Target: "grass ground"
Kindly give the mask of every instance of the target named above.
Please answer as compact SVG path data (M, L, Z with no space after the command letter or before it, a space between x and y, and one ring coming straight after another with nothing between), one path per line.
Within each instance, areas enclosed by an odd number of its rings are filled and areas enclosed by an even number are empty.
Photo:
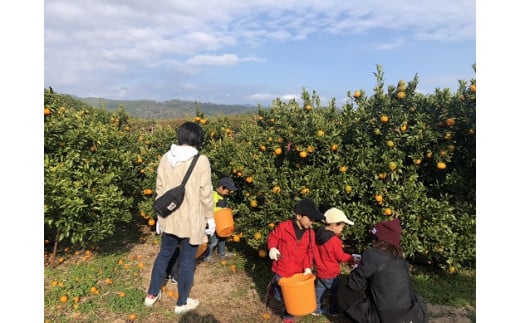
M269 258L259 258L256 250L251 250L241 243L228 242L228 250L235 252L235 257L223 262L201 263L197 265L191 297L200 299L201 303L196 310L183 316L174 315L173 309L177 295L176 286L167 281L163 289L163 297L151 309L142 305L146 293L155 256L158 251L160 239L147 226L130 228L118 239L101 243L96 247L80 250L66 249L58 256L56 267L45 265L44 308L45 322L225 322L281 322L275 310L265 306L265 290L271 275ZM476 322L475 298L475 271L470 271L453 274L429 271L423 268L414 267L412 277L418 292L427 301L431 322ZM344 318L306 315L298 318L297 322L345 322ZM47 265L49 258L47 254L44 259Z

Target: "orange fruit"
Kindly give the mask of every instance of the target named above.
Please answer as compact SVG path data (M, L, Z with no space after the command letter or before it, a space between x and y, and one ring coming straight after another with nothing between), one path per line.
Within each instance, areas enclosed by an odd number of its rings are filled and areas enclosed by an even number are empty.
M384 211L384 214L388 216L392 215L392 210L390 208L386 208Z
M134 315L133 313L128 316L128 317L130 321L132 321L136 320L137 317L135 313Z
M260 232L256 232L254 235L255 240L260 240L262 238L262 234Z
M275 224L273 223L269 223L268 226L269 228L273 229L275 226Z
M240 236L238 235L234 235L232 239L234 242L240 242Z
M384 172L380 173L379 172L378 177L381 179L385 179L387 176L388 175Z
M476 85L474 84L473 83L470 87L470 91L473 93L477 92L476 91Z
M422 161L421 159L415 159L414 162L415 165L420 165Z
M153 218L149 218L147 223L150 227L154 226L156 223L154 219Z
M317 132L317 136L319 137L323 137L325 134L326 133L322 130L318 130Z
M446 164L443 162L438 162L437 164L437 168L440 170L442 170L446 169Z
M256 208L258 206L258 202L256 200L252 200L250 201L250 205L252 208Z
M386 143L387 147L391 148L395 146L394 142L392 140L388 140Z
M61 303L66 303L68 300L68 296L64 295L60 296L60 299L59 299Z
M272 316L268 313L264 313L263 315L263 319L265 320L269 320L271 317Z
M400 130L404 132L405 131L407 130L407 124L403 123L400 127Z
M340 170L341 173L343 173L347 172L348 168L347 166L343 165L342 165L339 170Z
M310 192L309 188L305 187L302 187L301 189L301 193L305 195L309 193Z
M334 144L331 146L331 150L335 152L336 151L338 150L338 145L336 144Z
M57 286L58 284L59 283L55 280L54 279L51 283L51 286Z
M315 149L314 148L313 146L309 145L307 148L307 152L309 153L313 153Z
M112 279L110 278L106 278L105 281L105 283L109 285L112 284Z
M406 94L405 96L405 92L401 91L397 93L397 97L398 99L402 99L405 98Z
M246 179L246 182L250 184L253 182L253 177L252 176L248 176Z
M389 162L389 169L393 171L397 168L397 164L396 163L392 161L393 162Z
M445 124L450 127L454 125L455 125L455 119L453 118L448 118L447 120L446 118Z
M427 152L426 157L430 159L431 158L433 157L433 153L431 152Z
M449 272L452 273L454 273L456 270L454 266L450 266L449 268Z
M196 123L200 121L201 119L201 117L200 116L196 116L194 119L194 123L195 121Z
M374 129L374 134L377 135L381 135L381 130L379 128L375 128L377 129Z
M305 151L301 151L299 154L300 158L306 158L307 156L307 152Z
M308 105L305 105L305 110L309 111L312 110L312 106L310 104L306 104Z
M381 203L383 200L383 196L379 194L378 193L375 197L375 200L379 203Z
M386 115L382 115L380 118L380 121L383 123L387 123L389 119L390 118Z
M200 124L204 125L208 122L206 120L201 118L199 122L200 122Z
M234 264L233 263L230 267L231 270L234 274L236 271L236 265Z
M143 194L146 195L151 195L153 194L153 190L149 188L145 188L143 191Z
M349 193L352 191L352 186L348 185L345 186L345 190L348 194Z
M281 155L283 151L282 150L280 147L277 147L274 151L275 155L279 156L280 155Z
M265 151L266 150L266 146L265 145L261 145L260 148L261 151Z
M51 110L48 108L44 108L44 116L47 116L51 114Z
M272 188L273 193L277 194L280 193L281 189L280 186L276 185Z
M90 288L90 292L93 293L95 293L97 290L97 288L93 286L93 287Z
M358 90L357 89L354 93L354 98L358 99L361 95L361 92Z
M406 84L400 84L402 85L398 85L398 90L399 92L403 92L405 91L407 87L406 88Z
M266 250L262 249L258 251L258 253L259 257L264 258L268 255L267 254Z
M123 298L127 295L126 294L124 291L120 291L122 292L119 292L119 296L122 298Z

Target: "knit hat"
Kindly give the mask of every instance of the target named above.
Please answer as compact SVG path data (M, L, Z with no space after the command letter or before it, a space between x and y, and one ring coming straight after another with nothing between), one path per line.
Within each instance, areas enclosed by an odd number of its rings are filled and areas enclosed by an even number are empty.
M313 201L307 198L304 198L297 203L294 209L294 213L297 214L304 215L308 217L312 220L314 221L318 221L324 219L323 215L319 210Z
M324 215L326 222L327 223L331 224L332 223L345 223L350 225L354 225L354 222L348 219L343 211L333 207L328 210L324 213Z
M401 226L400 222L398 218L394 218L393 220L387 221L383 221L378 223L372 228L371 233L381 240L395 246L399 246L400 244L401 230Z

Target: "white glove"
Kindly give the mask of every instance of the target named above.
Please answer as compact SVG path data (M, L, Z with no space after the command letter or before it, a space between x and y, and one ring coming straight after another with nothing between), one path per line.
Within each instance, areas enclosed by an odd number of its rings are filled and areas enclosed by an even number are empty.
M159 222L157 218L156 225L156 234L160 235L162 232L160 225L159 227Z
M281 254L280 253L278 249L274 247L269 250L269 255L270 259L274 260L278 260Z
M311 268L305 268L303 274L306 275L312 274L312 272Z
M208 227L205 231L206 234L211 236L212 235L215 233L216 228L216 224L214 219L212 218L208 219L207 222Z

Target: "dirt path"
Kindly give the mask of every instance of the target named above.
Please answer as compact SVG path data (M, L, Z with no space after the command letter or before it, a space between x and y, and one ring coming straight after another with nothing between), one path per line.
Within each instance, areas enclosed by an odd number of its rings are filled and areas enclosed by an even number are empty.
M196 268L194 284L190 296L200 300L200 305L196 310L179 317L173 314L177 293L176 285L168 282L163 298L157 302L151 310L151 314L147 322L201 322L210 323L219 322L223 323L234 322L281 322L280 317L268 307L267 309L263 298L265 286L256 286L254 279L243 270L237 270L234 274L228 267L233 261L231 258L225 266L219 262L210 263L200 262ZM428 305L431 323L450 323L454 322L469 323L476 321L475 312L468 309L461 309L449 306ZM147 290L154 259L160 247L149 242L135 245L129 254L141 255L146 269L143 273L143 296ZM332 318L307 316L297 319L297 322L348 322L344 317Z

